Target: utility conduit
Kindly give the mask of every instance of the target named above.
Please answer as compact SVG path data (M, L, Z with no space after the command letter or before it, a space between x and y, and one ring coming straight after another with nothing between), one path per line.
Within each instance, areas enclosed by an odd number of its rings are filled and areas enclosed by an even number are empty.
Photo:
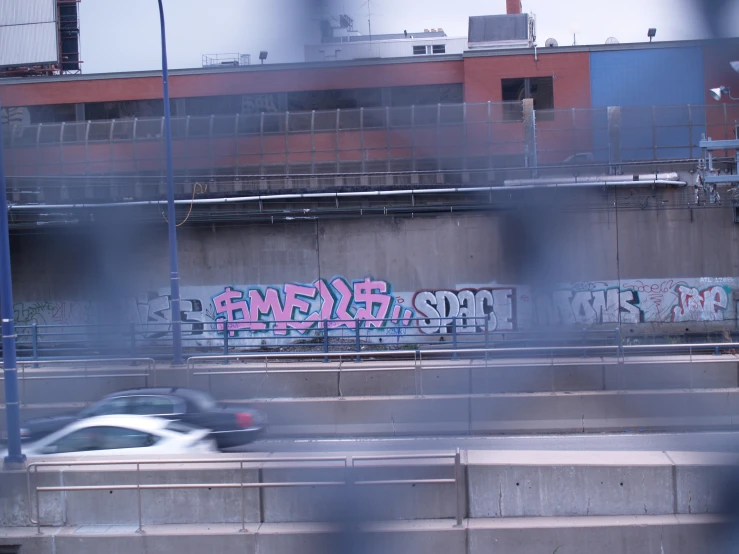
M480 192L494 193L499 192L509 193L513 190L556 188L617 187L674 186L686 186L687 182L675 180L679 177L674 172L655 176L638 176L638 180L630 180L626 177L619 176L617 181L605 176L592 178L593 180L574 179L570 181L566 179L535 181L537 180L507 181L505 187L466 187L435 189L380 190L359 192L311 193L302 193L271 195L264 195L176 200L174 204L185 205L203 204L204 205L304 199L410 195L433 194L446 194ZM112 203L84 204L13 204L8 207L12 211L29 210L78 209L86 209L165 205L167 200L157 200L153 201L139 201ZM508 183L522 183L513 185Z

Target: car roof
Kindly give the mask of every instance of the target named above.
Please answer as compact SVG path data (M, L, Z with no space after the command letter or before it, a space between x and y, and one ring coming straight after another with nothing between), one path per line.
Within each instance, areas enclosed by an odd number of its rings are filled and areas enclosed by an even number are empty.
M185 398L190 398L206 394L208 394L197 390L180 387L152 387L150 388L145 388L129 389L112 393L107 395L106 398L113 398L122 396L141 395L160 395L177 396Z
M83 419L71 425L75 430L100 426L112 426L128 428L145 432L153 432L165 429L171 422L167 419L142 415L117 414L99 416Z

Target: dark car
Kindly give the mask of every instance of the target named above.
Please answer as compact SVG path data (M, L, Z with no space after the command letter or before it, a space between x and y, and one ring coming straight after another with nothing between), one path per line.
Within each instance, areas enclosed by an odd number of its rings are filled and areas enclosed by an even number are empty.
M209 394L193 389L171 387L169 388L145 388L122 391L108 395L101 400L76 414L45 417L24 421L21 426L21 435L24 442L36 441L52 433L77 420L96 416L118 414L131 414L157 416L180 421L211 430L220 450L244 445L255 440L263 433L266 423L266 417L254 409L235 409L221 406Z

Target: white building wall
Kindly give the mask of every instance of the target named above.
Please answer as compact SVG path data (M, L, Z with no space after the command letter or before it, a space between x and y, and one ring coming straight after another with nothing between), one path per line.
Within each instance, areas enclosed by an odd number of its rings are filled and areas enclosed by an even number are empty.
M391 40L351 42L331 43L305 46L305 62L317 62L339 60L348 60L376 58L414 57L414 46L425 46L427 53L422 57L431 57L438 54L432 54L432 46L444 44L445 48L445 54L462 54L467 48L467 38L462 38L437 37L435 38L414 38Z

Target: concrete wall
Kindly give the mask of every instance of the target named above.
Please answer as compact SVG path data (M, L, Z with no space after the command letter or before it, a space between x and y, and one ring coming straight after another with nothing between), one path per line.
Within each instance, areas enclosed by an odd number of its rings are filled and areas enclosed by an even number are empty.
M464 331L482 331L487 318L489 331L512 331L538 325L622 325L626 333L658 330L677 333L735 329L739 257L728 245L739 239L739 230L728 207L687 208L692 192L687 189L669 190L629 189L615 193L596 190L555 194L539 191L516 198L520 210L423 218L376 218L236 226L185 226L178 231L184 320L208 335L202 338L222 340L224 321L229 320L233 338L265 338L309 339L321 319L335 320L332 326L353 336L354 319L387 318L397 320L374 333L389 342L418 342L405 335L419 335L419 322L409 322L413 317L428 318L423 335L442 335L449 332L452 316L473 318L460 323ZM13 253L17 323L21 325L114 322L152 324L148 339L165 330L170 317L165 227L141 225L118 219L83 231L14 236ZM249 325L248 310L252 320L295 320L284 333ZM262 304L258 317L254 302Z

